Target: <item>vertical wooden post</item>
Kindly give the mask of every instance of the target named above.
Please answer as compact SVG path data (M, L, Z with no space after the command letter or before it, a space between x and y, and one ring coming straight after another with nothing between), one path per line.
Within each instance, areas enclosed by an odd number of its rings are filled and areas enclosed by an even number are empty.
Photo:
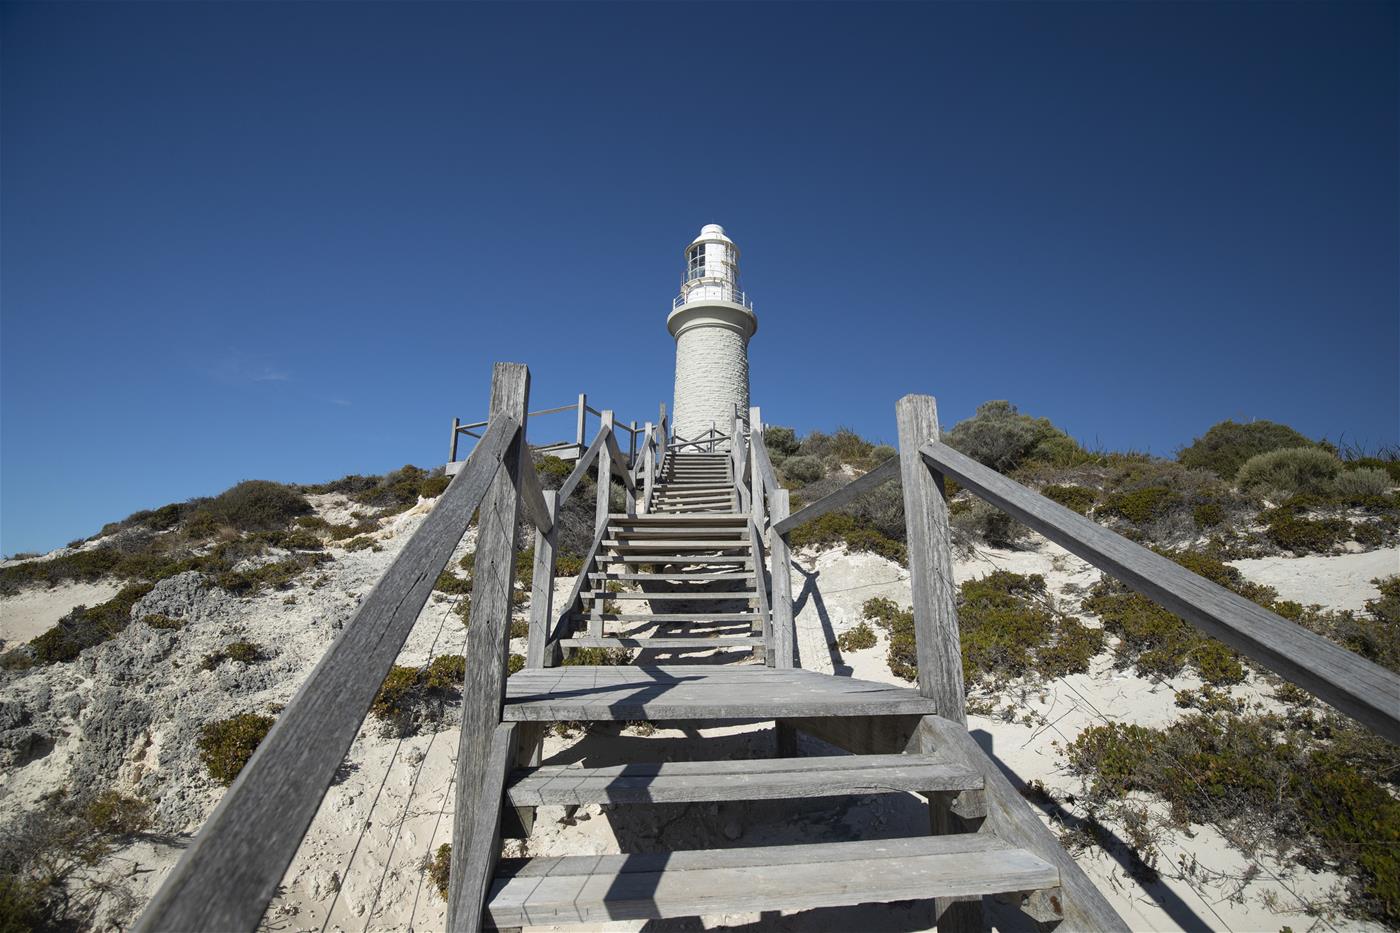
M450 446L449 463L455 462L457 458L457 454L460 420L457 416L453 418Z
M790 557L788 542L786 536L773 533L770 545L771 575L772 584L771 607L773 623L773 642L776 658L774 666L779 669L794 667L795 636L791 594ZM775 523L789 516L789 494L787 489L777 489L772 492L772 519Z
M729 426L729 449L731 460L733 459L737 446L735 442L736 431L736 427L738 423L737 412L737 405L731 412L731 418Z
M525 442L529 389L529 369L522 364L497 363L493 370L490 418L508 414L519 422L521 428L508 448L478 511L478 539L472 596L472 620L467 637L467 678L463 688L461 735L457 763L456 794L447 927L453 931L475 931L480 928L485 894L468 876L468 855L476 821L486 810L500 810L502 799L483 799L482 789L487 777L493 735L501 721L505 690L515 555L520 504L521 470L532 468Z
M642 514L647 514L650 509L656 465L656 440L652 422L645 422L644 435L645 439L643 451L644 466L641 510Z
M534 668L548 666L546 647L552 616L551 607L555 581L558 504L558 490L543 491L545 506L551 520L551 527L547 534L536 529L535 542L535 557L531 596L531 612L526 660L527 667Z
M930 469L917 451L926 441L940 438L935 402L932 396L907 395L897 403L897 418L918 666L918 687L921 694L934 700L940 717L966 724L959 627L956 615L948 511L943 496L943 477Z
M766 521L764 499L764 481L758 465L758 459L751 451L749 459L750 463L750 476L751 512L753 521L760 535L764 533ZM755 446L761 442L762 434L761 414L759 407L751 407L749 411L750 417L750 445Z
M935 398L922 395L907 395L897 403L897 419L918 669L918 689L923 696L934 699L938 715L966 727L959 627L956 612L948 512L943 495L943 476L930 469L917 451L926 441L940 438ZM953 902L940 897L934 904L939 933L971 933L985 928L981 902ZM931 830L938 835L959 830L959 819L950 809L948 795L930 795Z
M577 451L575 456L581 456L587 448L586 430L586 418L587 412L586 401L587 397L585 393L580 393L578 397L576 438Z
M661 402L659 406L659 413L657 423L661 431L663 444L663 450L666 443L669 443L670 432L667 417L667 408L666 403Z
M637 423L634 419L630 424L629 445L627 466L630 471L635 467L636 461Z
M606 439L599 449L597 461L597 490L595 520L595 534L602 529L608 521L612 468L611 444ZM614 414L612 410L604 410L602 414L602 428L611 434L614 426Z

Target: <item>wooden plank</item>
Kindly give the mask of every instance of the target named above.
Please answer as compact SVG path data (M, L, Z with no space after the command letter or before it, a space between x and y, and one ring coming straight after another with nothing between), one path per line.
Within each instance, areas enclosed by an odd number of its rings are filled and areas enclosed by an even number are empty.
M664 803L776 799L906 792L958 791L982 788L983 776L972 768L946 763L930 756L884 755L880 756L833 756L727 761L641 763L601 768L575 767L546 767L518 770L511 775L507 797L516 806Z
M916 715L893 716L879 715L817 718L792 718L780 720L779 726L804 732L837 748L844 749L857 756L875 756L901 752L907 749L922 719Z
M552 529L553 517L547 508L537 475L532 465L530 469L522 470L520 475L522 480L519 492L524 505L536 529L548 532Z
M625 426L613 424L613 431L607 440L613 473L623 482L624 486L635 493L635 482L632 475L626 466L627 460L622 454L616 438L616 431L620 429L625 430ZM636 513L628 512L629 516Z
M655 488L656 474L656 457L657 441L655 435L655 428L651 422L646 422L644 430L646 438L643 457L644 464L642 497L640 510L643 515L650 511Z
M531 667L544 667L550 659L546 647L550 636L551 610L555 582L556 560L558 491L547 491L543 493L544 504L551 524L547 532L536 529L535 542L535 555L531 594L531 612L527 645L526 664ZM580 573L580 581L588 575Z
M599 637L586 636L562 639L560 643L563 647L578 648L596 647L607 648L651 649L691 649L695 650L737 647L750 647L763 644L761 638L744 636L722 637L693 636L687 637L637 637L607 636Z
M490 415L520 418L522 427L480 506L471 603L471 617L464 656L470 658L462 691L461 736L457 758L453 839L458 841L452 852L451 873L459 878L467 878L469 846L460 843L472 837L479 808L499 808L500 801L489 794L491 744L501 718L505 690L520 505L521 472L534 469L524 443L529 387L529 370L522 364L498 363L494 366ZM447 928L455 933L479 928L479 902L463 899L464 887L455 885L449 889Z
M923 459L984 499L1101 570L1287 680L1302 687L1393 742L1400 742L1400 676L1311 632L1052 501L935 441L922 446Z
M597 480L595 494L595 531L605 527L608 521L613 461L612 450L616 445L613 436L614 416L612 410L605 410L602 415L600 432L603 436L603 445L598 454Z
M628 516L623 513L614 513L609 516L614 525L630 525L640 527L655 525L675 525L686 526L697 523L736 523L745 526L750 518L748 513L740 512L722 513L714 512L695 515L662 515Z
M950 531L941 478L930 471L920 455L920 448L929 438L937 439L939 430L935 400L931 396L907 395L897 403L901 479L903 487L920 693L937 701L940 715L965 724L963 671L952 568Z
M768 466L767 475L771 475L772 469L767 457L763 439L761 413L759 407L750 407L750 432L749 455L751 517L752 521L761 534L767 525L766 504L766 494L768 490L778 487L776 481L768 482L765 476L764 465Z
M778 671L758 665L722 666L697 664L611 667L565 667L523 670L509 679L505 718L510 721L566 720L594 719L603 721L724 719L759 720L800 717L857 717L931 713L934 703L912 689L795 669Z
M463 857L460 872L454 864L449 876L449 898L456 906L456 912L448 922L449 930L474 932L481 928L486 899L499 857L501 838L501 806L506 780L513 767L516 751L516 734L521 725L513 723L501 723L495 727L489 742L478 806L469 824L470 832L453 836L453 863L460 850Z
M314 668L142 914L136 928L145 931L254 930L300 844L373 699L494 477L504 456L522 432L518 420L503 414L488 430L426 518Z
M598 580L675 582L698 581L729 581L752 580L756 576L751 572L729 573L685 573L589 573L590 579Z
M590 612L587 617L590 621L617 621L622 622L643 621L696 622L707 621L711 622L728 621L762 621L765 615L761 610L756 612L730 612L697 610L692 612L682 613L610 613Z
M780 668L791 668L795 662L795 630L791 589L790 553L787 539L775 531L771 536L771 601L774 666ZM771 493L772 518L775 522L787 517L789 509L789 490L778 488Z
M593 441L577 460L575 466L558 490L559 494L558 501L561 508L578 485L586 475L593 462L599 455L606 442L606 432L601 428Z
M927 898L934 894L967 898L1055 886L1059 871L1036 855L975 835L959 837L870 840L836 843L524 860L502 860L502 873L493 885L487 912L500 927L652 919L761 911L796 910Z
M874 469L832 493L806 506L780 522L775 522L772 529L775 534L786 534L812 520L844 506L855 499L900 476L900 459L894 456Z
M577 411L576 441L579 447L583 447L585 436L586 415L588 410L587 403L587 397L585 393L580 393L578 398ZM568 496L560 496L561 504Z
M668 601L715 600L743 601L755 599L757 594L753 591L724 591L720 592L704 591L695 588L697 592L687 592L683 590L657 591L627 591L619 593L612 593L604 591L588 591L580 595L584 599L613 599L621 601L642 600Z
M976 769L984 776L984 786L980 795L987 815L979 835L993 834L999 839L1033 853L1056 867L1059 872L1064 923L1059 929L1070 931L1129 931L1129 927L1064 849L1055 833L1051 832L962 725L937 716L926 716L921 720L910 748L916 753L937 755L948 761Z
M632 554L628 555L607 555L600 558L606 563L633 563L667 565L721 565L741 564L747 566L753 566L753 559L747 555L711 555L707 556L702 554L670 555Z

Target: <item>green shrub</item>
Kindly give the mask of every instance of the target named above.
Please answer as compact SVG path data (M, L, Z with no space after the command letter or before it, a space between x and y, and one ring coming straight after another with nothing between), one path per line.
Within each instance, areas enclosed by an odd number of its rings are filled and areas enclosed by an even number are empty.
M1181 502L1181 497L1170 489L1158 486L1150 486L1108 494L1099 510L1100 514L1120 517L1136 525L1144 525L1162 516Z
M256 643L244 640L231 643L216 651L204 656L201 662L201 667L206 670L213 670L226 660L236 661L246 664L252 664L267 659L262 646Z
M343 546L348 551L353 552L369 548L376 548L377 544L374 538L368 535L360 535L349 540Z
M202 759L211 776L223 785L230 785L250 759L275 722L272 717L248 713L205 724L196 743Z
M909 610L903 610L891 600L884 598L872 598L863 604L862 611L865 619L872 621L886 631L889 641L889 648L887 652L887 662L890 669L896 676L908 681L914 681L917 677L917 653L913 613Z
M1006 401L988 401L979 406L975 415L955 425L946 438L946 443L968 456L1000 472L1009 472L1024 465L1035 462L1059 466L1070 466L1090 459L1076 442L1047 419L1036 419L1018 412L1017 407Z
M186 624L186 620L173 618L162 614L146 614L140 621L153 629L164 630L178 630L183 628Z
M510 676L522 670L525 665L525 657L519 654L511 653L508 657L508 671L507 676Z
M388 673L371 705L370 714L386 722L395 721L405 714L414 691L419 685L423 675L419 668L397 665L393 665Z
M382 516L404 511L416 505L419 499L436 497L445 489L450 479L440 474L435 475L412 465L406 465L400 469L384 475L373 486L350 493L352 501L379 509Z
M424 499L436 498L445 492L453 477L442 474L427 477L421 484L418 493Z
M849 652L868 649L876 646L877 640L874 632L866 622L862 621L861 623L841 634L837 640L839 649L843 652Z
M234 595L253 595L267 589L283 589L289 586L304 572L327 561L327 555L314 553L302 553L288 559L265 564L243 571L227 571L218 574L212 579L216 585Z
M1347 469L1338 474L1335 481L1336 494L1345 501L1352 503L1362 503L1370 499L1386 495L1395 483L1385 470L1372 467L1361 467L1353 469Z
M1082 515L1087 515L1097 500L1097 491L1088 487L1072 485L1059 485L1054 484L1043 487L1040 491L1042 495Z
M965 684L971 685L981 680L1021 676L1033 670L1052 677L1087 670L1089 660L1102 649L1102 632L1056 612L1050 604L1045 581L1042 575L1024 575L998 570L982 578L966 581L959 586L958 613Z
M1197 505L1192 509L1193 520L1197 527L1203 529L1220 525L1224 522L1226 517L1223 508L1216 502L1205 502Z
M471 592L472 582L469 578L460 577L448 570L444 570L437 579L434 585L434 590L448 594L465 594Z
M1266 536L1276 545L1297 555L1315 552L1327 552L1351 536L1351 524L1344 519L1336 518L1312 519L1304 518L1287 508L1270 509L1260 517L1267 517Z
M907 550L904 543L891 539L874 528L869 523L845 512L831 512L795 529L790 536L792 546L798 548L806 546L829 547L844 543L850 551L874 553L903 565L907 564Z
M785 479L798 486L804 486L822 479L826 474L826 469L821 460L812 456L795 456L790 458L782 465L782 473Z
M950 510L950 521L952 528L964 535L979 539L992 547L1012 549L1029 534L1029 530L1005 512L989 503L979 499L969 502L954 503L954 508Z
M631 650L623 648L614 649L596 648L576 648L561 662L565 666L619 666L629 664L631 660Z
M1254 495L1276 498L1302 494L1328 496L1334 493L1336 479L1342 468L1337 456L1317 447L1297 447L1275 450L1253 456L1240 467L1235 480L1242 491Z
M558 553L556 559L555 572L557 576L570 577L576 577L582 572L583 566L582 558L576 554L568 553Z
M1315 446L1314 442L1288 426L1268 421L1257 421L1241 424L1228 420L1211 427L1206 433L1178 453L1178 461L1189 468L1208 470L1225 480L1234 479L1245 462L1256 455L1279 449Z
M443 843L438 848L428 868L429 879L434 888L443 900L447 900L448 896L452 847L450 843Z
M465 659L461 654L435 656L424 671L423 682L429 689L440 690L449 690L462 686L465 676Z
M149 584L132 584L123 588L111 600L90 608L82 606L76 607L57 624L29 642L28 648L34 663L47 664L69 661L78 656L81 651L114 637L130 623L130 615L133 605L153 588Z
M440 655L423 668L394 665L388 673L371 705L370 715L384 724L388 733L402 737L413 734L426 724L440 722L446 711L448 702L457 697L465 677L465 661L463 655Z
M293 487L265 480L248 480L240 483L202 504L197 510L207 514L220 524L244 531L255 531L285 529L299 516L312 513L312 507L303 494Z
M794 430L788 427L769 425L763 427L763 438L765 447L772 456L786 458L797 453L800 446Z
M542 487L546 489L558 489L572 472L573 467L571 463L553 455L546 455L536 462L535 468Z
M831 436L819 431L814 431L805 436L799 445L796 453L804 457L815 457L834 469L841 464L850 464L858 467L875 465L869 462L874 445L862 438L849 428L839 427Z
M527 638L529 633L529 622L524 619L512 619L509 628L509 638L514 639L518 639Z
M1382 456L1348 456L1343 465L1349 470L1366 468L1380 470L1386 473L1392 484L1400 484L1400 450L1392 448Z

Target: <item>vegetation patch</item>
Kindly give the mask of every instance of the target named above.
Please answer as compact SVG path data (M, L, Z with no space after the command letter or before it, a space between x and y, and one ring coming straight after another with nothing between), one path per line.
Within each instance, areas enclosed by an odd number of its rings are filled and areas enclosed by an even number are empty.
M325 554L307 553L294 556L285 560L268 563L242 571L226 571L213 577L214 584L234 595L245 596L254 595L266 589L284 589L291 585L302 573L329 560Z
M971 685L983 680L998 681L1032 672L1051 678L1088 670L1089 661L1103 649L1103 631L1085 626L1076 619L1058 612L1051 602L1043 576L1018 574L999 570L979 579L966 581L959 588L958 610L965 684Z
M1099 511L1105 515L1118 516L1136 525L1144 525L1165 514L1172 508L1181 502L1181 496L1170 489L1162 486L1148 486L1140 488L1111 493L1106 498Z
M248 713L205 724L197 741L200 756L213 779L225 785L230 785L250 759L275 722L273 717L257 714Z
M440 473L433 473L411 465L406 465L400 469L376 478L373 484L350 493L349 497L352 501L378 509L378 517L400 513L416 505L420 498L433 498L441 494L451 480Z
M874 631L867 622L863 621L857 625L838 636L837 642L839 649L843 652L851 652L873 648L878 642Z
M991 468L1004 473L1032 465L1068 467L1093 459L1069 435L1044 418L1033 418L1019 412L1015 405L1003 400L985 402L979 406L974 416L959 423L947 434L946 443L968 456Z
M1074 485L1051 484L1043 487L1040 491L1042 495L1082 515L1087 515L1094 505L1098 497L1097 490L1089 487Z
M1286 425L1261 420L1242 424L1227 420L1213 426L1203 435L1178 453L1178 462L1189 468L1207 470L1226 480L1233 479L1245 462L1256 455L1279 449L1317 446L1315 442Z
M268 659L262 646L256 643L244 640L240 640L229 644L224 647L204 656L200 665L202 669L212 671L225 661L233 661L250 665Z
M565 666L620 666L629 664L632 656L630 649L620 648L612 649L593 647L586 648L576 648L561 662Z
M1316 447L1309 446L1281 449L1255 455L1244 463L1236 476L1236 483L1243 493L1276 500L1295 495L1331 496L1336 490L1336 479L1343 469L1340 460L1329 451Z
M58 623L29 642L0 655L0 667L13 670L73 660L84 650L111 638L128 626L133 605L153 588L148 584L131 584L124 587L110 600L92 607L78 606L61 619Z
M907 549L903 542L892 539L877 529L868 521L846 512L839 511L826 514L795 529L790 536L792 546L798 548L807 546L828 547L845 544L850 551L874 553L903 565L907 565Z
M186 624L186 620L174 618L161 614L146 614L140 621L151 628L159 630L181 630Z
M439 846L427 868L429 880L441 898L447 901L450 871L452 847L450 843L444 843Z
M1262 844L1290 848L1308 868L1331 867L1351 881L1350 913L1394 924L1400 920L1400 803L1394 795L1396 755L1394 747L1335 715L1320 721L1316 716L1242 715L1229 712L1222 714L1192 713L1162 729L1115 723L1088 728L1065 750L1072 769L1090 781L1090 807L1121 799L1134 790L1152 793L1168 802L1173 820L1183 829L1193 823L1215 824L1237 847L1249 852Z
M439 722L445 717L449 702L459 698L465 675L465 661L462 655L443 655L435 658L427 665L420 668L395 665L391 668L371 706L370 714L384 724L387 732L400 737L415 734L425 726Z

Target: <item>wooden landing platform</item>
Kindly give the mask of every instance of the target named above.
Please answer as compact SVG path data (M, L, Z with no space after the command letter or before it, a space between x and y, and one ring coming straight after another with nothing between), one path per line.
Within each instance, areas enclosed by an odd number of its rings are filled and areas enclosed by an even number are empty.
M912 689L797 669L777 669L756 665L564 666L523 670L508 678L504 721L594 720L599 721L725 719L770 719L792 717L830 717L933 714L934 702Z

